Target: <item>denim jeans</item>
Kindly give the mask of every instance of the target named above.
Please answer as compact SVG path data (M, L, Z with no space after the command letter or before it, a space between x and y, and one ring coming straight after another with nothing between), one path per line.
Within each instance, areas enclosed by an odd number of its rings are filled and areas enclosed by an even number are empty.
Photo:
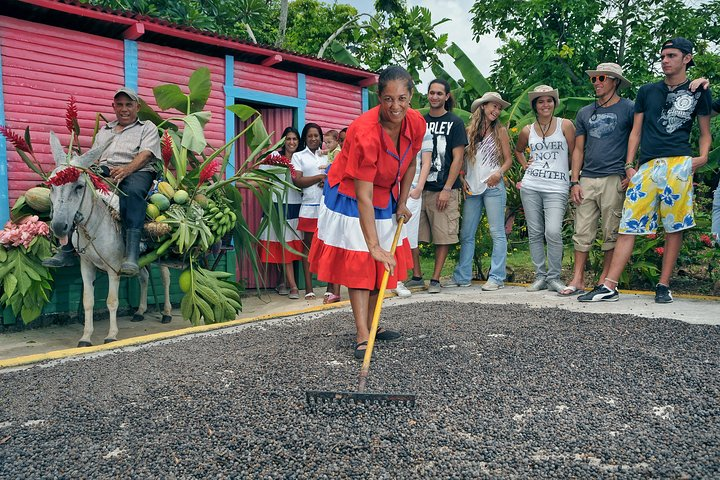
M568 201L568 193L548 192L540 192L521 188L520 192L527 225L531 258L534 265L537 279L544 278L548 280L560 279L563 252L562 233L562 225ZM546 262L545 242L547 246L547 267Z
M712 214L712 224L711 231L715 240L716 244L720 244L720 183L714 193L713 205Z
M119 184L119 189L126 195L119 195L119 201L120 215L122 219L122 224L125 229L142 229L144 225L145 215L147 204L145 199L155 177L155 172L143 171L132 173Z
M483 213L483 208L486 211L493 245L489 278L502 285L506 277L507 239L505 232L505 223L506 191L505 186L502 182L495 188L489 188L479 195L468 196L464 201L460 236L461 246L458 263L453 274L454 280L459 283L468 283L472 278L472 262L475 251L475 240L477 229Z

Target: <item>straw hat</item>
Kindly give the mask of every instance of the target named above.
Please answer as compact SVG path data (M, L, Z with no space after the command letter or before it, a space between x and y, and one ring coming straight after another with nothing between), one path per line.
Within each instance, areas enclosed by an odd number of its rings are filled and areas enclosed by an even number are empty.
M595 70L586 70L586 74L591 77L603 74L619 79L620 83L618 89L626 88L631 86L631 82L624 77L622 71L622 67L615 63L600 63Z
M502 99L501 95L496 92L486 92L483 96L473 101L471 108L471 113L473 113L482 105L489 102L494 102L500 105L501 109L508 107L510 103Z
M559 95L558 90L550 86L546 85L539 85L532 91L528 93L530 103L535 99L542 96L549 96L554 99L556 106L559 102Z

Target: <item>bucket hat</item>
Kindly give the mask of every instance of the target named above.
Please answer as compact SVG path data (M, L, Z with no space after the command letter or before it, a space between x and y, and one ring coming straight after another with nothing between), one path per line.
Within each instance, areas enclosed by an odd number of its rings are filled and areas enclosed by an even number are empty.
M618 89L626 88L631 86L631 82L624 77L622 71L622 67L615 63L608 62L599 64L595 70L586 70L586 74L590 77L604 74L619 79L620 83Z
M542 96L549 96L554 99L556 106L559 102L559 95L558 90L550 86L546 85L539 85L532 91L528 93L529 100L531 103L535 99Z
M501 109L507 108L510 104L510 103L502 99L501 95L496 92L486 92L483 96L473 101L471 108L471 113L473 113L482 105L489 102L494 102L500 105Z

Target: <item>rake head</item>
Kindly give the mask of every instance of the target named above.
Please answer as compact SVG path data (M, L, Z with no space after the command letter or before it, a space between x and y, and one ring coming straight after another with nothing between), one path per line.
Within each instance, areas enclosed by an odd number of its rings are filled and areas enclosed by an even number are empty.
M314 391L306 391L306 398L307 404L311 406L321 404L326 404L330 403L339 404L349 403L356 404L366 404L371 403L383 405L396 405L414 407L416 403L416 395L412 394L380 393L350 392Z

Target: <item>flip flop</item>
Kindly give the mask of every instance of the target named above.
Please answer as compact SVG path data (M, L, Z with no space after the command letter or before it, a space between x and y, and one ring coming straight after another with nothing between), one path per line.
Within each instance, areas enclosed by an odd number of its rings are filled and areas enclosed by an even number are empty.
M563 291L568 292L566 293L558 292L558 296L562 296L565 297L577 295L585 293L585 290L581 288L578 288L572 285L566 287Z
M306 299L304 300L313 300L317 297L316 296L314 292L310 292L306 294L305 294L304 298Z
M333 294L332 292L327 292L327 290L324 294L324 298L326 299L334 295Z
M342 299L339 295L335 295L331 293L329 294L331 295L326 295L324 300L323 303L325 304L329 304L338 302Z

